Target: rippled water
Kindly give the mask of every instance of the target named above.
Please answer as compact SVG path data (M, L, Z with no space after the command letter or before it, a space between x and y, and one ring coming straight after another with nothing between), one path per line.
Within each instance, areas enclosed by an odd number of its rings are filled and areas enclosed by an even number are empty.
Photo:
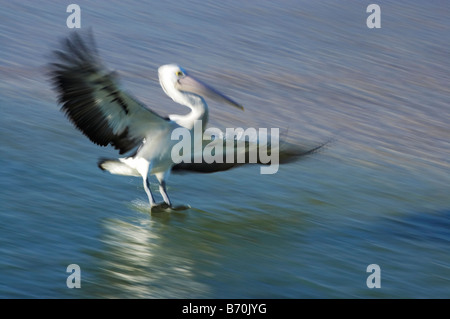
M142 101L162 114L185 111L165 96L157 80L158 65L176 62L246 106L245 113L211 102L211 125L219 127L281 127L290 139L314 144L333 139L326 149L302 161L282 166L276 175L259 175L259 167L246 167L211 175L173 175L169 182L169 192L176 203L192 205L192 210L167 214L150 214L140 179L103 174L96 166L97 157L116 157L114 150L98 148L72 127L59 110L44 71L52 49L57 48L59 39L68 34L66 4L44 1L3 2L0 23L0 175L0 298L325 298L450 298L450 220L449 175L450 136L448 16L450 7L443 1L378 1L382 11L382 29L370 30L365 26L367 1L262 1L254 2L156 1L147 5L140 2L77 1L82 10L82 28L92 27L105 64L119 72L124 86ZM81 289L69 289L66 285L68 264L78 264L81 269ZM381 269L381 289L366 287L368 264L378 264Z

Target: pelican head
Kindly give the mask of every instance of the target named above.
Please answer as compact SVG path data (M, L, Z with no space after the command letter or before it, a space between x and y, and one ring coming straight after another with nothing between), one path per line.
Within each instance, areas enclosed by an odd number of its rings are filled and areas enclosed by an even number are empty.
M234 101L210 86L205 84L191 76L181 67L175 64L162 65L158 70L159 80L161 85L165 93L177 103L183 104L185 94L188 93L210 98L218 101L227 103L242 110L243 110L243 106Z

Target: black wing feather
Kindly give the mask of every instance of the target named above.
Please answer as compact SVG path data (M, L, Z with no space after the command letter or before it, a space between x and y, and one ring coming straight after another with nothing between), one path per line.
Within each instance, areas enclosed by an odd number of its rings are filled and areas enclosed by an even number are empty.
M263 163L258 154L256 163L250 162L249 151L249 142L247 141L243 151L245 156L245 160L242 164L237 162L237 154L234 152L235 160L229 164L226 160L226 155L223 156L222 163L206 163L202 157L202 162L196 164L193 157L189 163L182 162L172 167L172 172L181 174L190 172L193 173L212 173L229 170L244 165L252 164L269 165L272 163ZM307 147L285 142L283 142L277 150L279 155L279 164L285 164L297 161L302 158L317 152L330 142L328 142L312 147ZM267 147L269 154L271 151L270 143ZM257 152L259 155L259 143L257 146ZM238 150L237 145L235 142L235 150ZM225 146L225 140L224 142L224 148Z
M148 132L151 124L164 125L167 121L124 92L118 87L116 74L107 70L102 64L98 55L91 31L83 37L75 31L63 42L62 49L54 52L55 62L51 64L50 75L58 96L58 102L62 105L61 109L76 127L86 135L95 144L103 146L111 145L120 151L120 154L126 153L139 145Z

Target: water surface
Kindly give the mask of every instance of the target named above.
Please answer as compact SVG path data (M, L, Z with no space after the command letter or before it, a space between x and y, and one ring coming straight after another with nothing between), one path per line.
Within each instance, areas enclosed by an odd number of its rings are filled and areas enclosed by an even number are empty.
M450 297L450 207L449 188L450 122L449 89L448 4L441 1L381 1L382 29L370 30L365 26L367 1L262 1L254 2L156 1L145 5L140 2L78 1L82 11L82 28L92 27L105 64L119 72L124 87L161 114L186 112L163 94L157 79L158 65L176 62L246 106L245 112L210 102L211 125L218 127L278 127L287 131L288 139L317 144L331 138L333 142L322 151L302 161L282 166L276 175L259 175L259 167L246 167L211 175L172 175L168 191L176 204L191 204L191 210L169 214L150 214L140 179L105 174L96 167L97 158L118 156L113 149L98 147L73 128L60 111L45 75L51 52L69 32L66 26L66 4L47 1L2 2L0 25L0 178L0 298L446 298ZM66 266L76 263L81 267L81 289L68 289ZM381 267L381 289L368 289L366 266L375 263Z

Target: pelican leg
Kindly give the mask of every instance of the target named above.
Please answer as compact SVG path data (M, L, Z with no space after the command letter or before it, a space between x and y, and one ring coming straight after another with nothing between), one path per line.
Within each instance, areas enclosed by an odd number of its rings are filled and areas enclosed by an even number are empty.
M159 183L159 189L160 193L162 196L165 203L166 204L170 207L172 206L172 204L167 193L166 184L165 180L167 179L169 173L167 172L163 172L165 173L159 173L155 174L156 177Z
M142 177L143 181L143 186L146 193L151 207L155 207L155 201L152 193L150 189L150 185L148 179L148 173L150 169L151 164L146 160L143 158L135 158L137 157L133 158L133 164L136 169Z
M166 184L164 180L162 181L160 181L159 190L162 196L165 203L170 207L172 206L171 202L167 193L166 186Z
M154 198L150 189L150 186L147 175L144 177L143 178L143 185L146 193L148 197L149 201L151 207L155 206L155 202Z

